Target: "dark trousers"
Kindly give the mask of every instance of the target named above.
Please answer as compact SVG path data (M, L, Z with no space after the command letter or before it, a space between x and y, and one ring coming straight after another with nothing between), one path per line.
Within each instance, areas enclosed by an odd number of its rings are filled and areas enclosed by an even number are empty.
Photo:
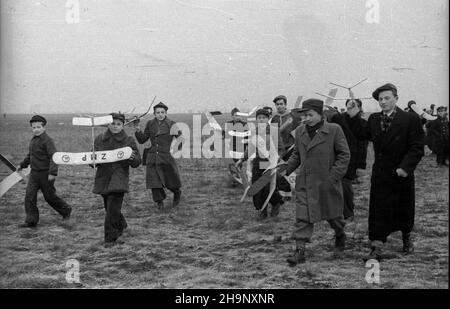
M122 234L123 230L127 227L127 223L124 217L121 212L122 202L123 204L124 193L110 193L112 194L102 195L104 203L104 207L106 211L104 226L104 234L105 242L112 242L116 240Z
M164 188L152 188L152 193L153 201L155 202L159 202L163 201L166 197L166 193ZM166 188L169 189L174 195L177 194L181 194L181 190L178 188Z
M26 218L25 223L30 224L37 224L39 220L39 211L37 207L37 195L39 190L41 190L45 199L48 204L62 216L68 216L71 212L71 207L62 199L56 195L56 190L54 185L56 181L49 181L48 179L49 175L48 171L34 171L32 170L30 174L29 180L27 185L25 199L25 206Z
M343 178L342 181L343 192L344 202L344 207L343 211L344 219L354 216L354 194L352 186L352 180L351 180L347 178Z
M449 158L449 147L448 140L442 144L436 152L437 164L445 164L447 159Z

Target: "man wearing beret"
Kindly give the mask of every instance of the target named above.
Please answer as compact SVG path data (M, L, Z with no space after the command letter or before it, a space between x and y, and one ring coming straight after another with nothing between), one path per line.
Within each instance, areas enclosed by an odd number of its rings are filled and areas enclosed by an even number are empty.
M431 148L436 154L437 164L441 166L448 166L447 161L449 157L449 122L447 116L446 108L443 106L437 107L437 119L429 122L428 127L428 133L432 142Z
M58 170L58 166L53 162L52 157L56 150L56 148L52 138L47 135L46 130L46 126L47 122L45 118L39 115L35 115L30 119L30 124L33 135L29 145L29 152L25 159L20 164L17 169L20 170L30 165L31 169L29 180L27 184L25 199L25 208L26 216L25 223L19 225L20 228L28 228L37 226L39 219L39 211L37 207L37 192L41 190L47 203L62 216L64 220L69 219L72 211L71 207L62 199L56 194L56 190L54 185Z
M151 144L146 160L146 184L147 188L152 190L153 199L158 209L162 210L164 207L164 200L166 197L165 187L174 193L172 206L175 207L179 205L181 197L181 183L178 169L175 160L171 154L171 147L174 139L181 136L181 131L177 129L176 123L167 117L168 106L161 102L154 106L154 112L155 118L149 121L146 125L144 132L142 132L136 127L135 137L140 144L144 143L150 138Z
M397 89L393 84L386 84L374 90L372 97L380 103L381 112L371 114L367 122L358 115L358 108L351 108L346 111L351 118L349 123L352 131L360 139L370 139L373 143L375 159L372 170L369 210L369 239L371 243L371 253L365 258L379 260L387 256L382 254L382 248L388 237L392 232L401 231L403 240L403 253L411 253L414 248L410 235L414 225L415 203L415 189L414 170L424 154L424 135L418 114L406 112L397 107L398 96Z

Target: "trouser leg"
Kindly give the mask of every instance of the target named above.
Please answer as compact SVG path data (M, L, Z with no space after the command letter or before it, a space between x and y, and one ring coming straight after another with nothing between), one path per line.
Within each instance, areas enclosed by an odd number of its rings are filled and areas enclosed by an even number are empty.
M153 201L155 202L159 202L163 201L166 197L166 194L164 188L152 188L152 193Z
M124 218L121 213L121 209L123 201L124 193L115 193L113 194L108 194L106 197L106 211L104 227L104 232L105 242L111 242L116 240L120 236L123 229L124 228L123 223Z
M25 197L25 208L26 216L25 223L30 224L37 224L39 221L39 211L37 207L37 197L38 191L40 187L40 183L38 177L36 173L32 171L29 178L27 185Z
M335 232L336 237L340 237L345 234L344 227L345 229L345 224L346 224L342 216L334 219L328 220L329 225L332 227Z
M40 178L41 189L43 193L45 199L48 204L63 217L70 215L72 209L67 203L56 194L56 189L54 185L56 180L50 182L48 179L48 173L41 173Z
M344 178L343 180L342 178L343 195L344 199L344 208L343 213L344 219L354 216L354 194L352 186L352 181L349 179Z
M303 244L306 242L310 242L313 233L314 225L314 224L303 220L296 217L296 221L294 225L294 229L292 234L292 238L295 240L297 244Z

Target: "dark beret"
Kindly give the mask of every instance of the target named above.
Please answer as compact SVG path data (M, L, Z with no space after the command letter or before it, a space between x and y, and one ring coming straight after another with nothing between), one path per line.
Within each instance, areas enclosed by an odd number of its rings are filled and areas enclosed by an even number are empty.
M282 95L280 95L278 96L273 99L273 103L274 103L279 100L284 100L285 104L287 104L287 100L286 96Z
M376 100L378 101L379 99L379 94L384 91L392 91L395 96L397 96L397 90L396 86L390 83L388 83L378 88L372 93L372 97Z
M158 108L162 108L166 110L167 112L168 108L164 103L160 102L152 108L154 108L155 111L157 107Z
M114 120L115 119L122 121L124 124L125 122L125 115L121 113L112 113L110 114Z
M231 111L231 115L233 115L237 112L241 112L240 111L237 107L234 107Z
M410 100L407 105L409 109L410 107L411 109L411 105L413 105L417 103L413 100Z
M297 112L305 112L309 110L314 110L320 114L324 113L323 112L324 101L317 99L308 99L302 102L302 108Z
M270 113L267 109L263 108L259 109L256 112L256 117L261 114L261 115L265 115L266 117L270 118Z
M30 124L34 122L42 122L44 126L45 126L47 122L45 118L42 116L38 115L34 115L29 122L30 122Z

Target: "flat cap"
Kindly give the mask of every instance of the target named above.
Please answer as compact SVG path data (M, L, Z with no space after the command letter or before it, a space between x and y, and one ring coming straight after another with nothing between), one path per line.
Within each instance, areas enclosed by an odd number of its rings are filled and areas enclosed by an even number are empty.
M284 100L285 104L287 103L287 97L283 95L278 95L280 96L276 96L273 100L273 104L274 103L279 100Z
M376 100L378 101L379 99L379 94L384 91L392 91L395 96L397 95L397 90L396 86L390 83L388 83L378 88L372 93L372 97Z
M38 115L34 115L29 122L30 122L30 124L34 122L42 122L44 126L45 124L46 126L47 120L42 116Z
M158 104L153 107L155 111L156 108L162 108L166 110L167 112L168 108L163 102L159 102Z
M121 113L112 113L110 114L114 120L115 119L122 121L124 124L125 122L125 115Z

